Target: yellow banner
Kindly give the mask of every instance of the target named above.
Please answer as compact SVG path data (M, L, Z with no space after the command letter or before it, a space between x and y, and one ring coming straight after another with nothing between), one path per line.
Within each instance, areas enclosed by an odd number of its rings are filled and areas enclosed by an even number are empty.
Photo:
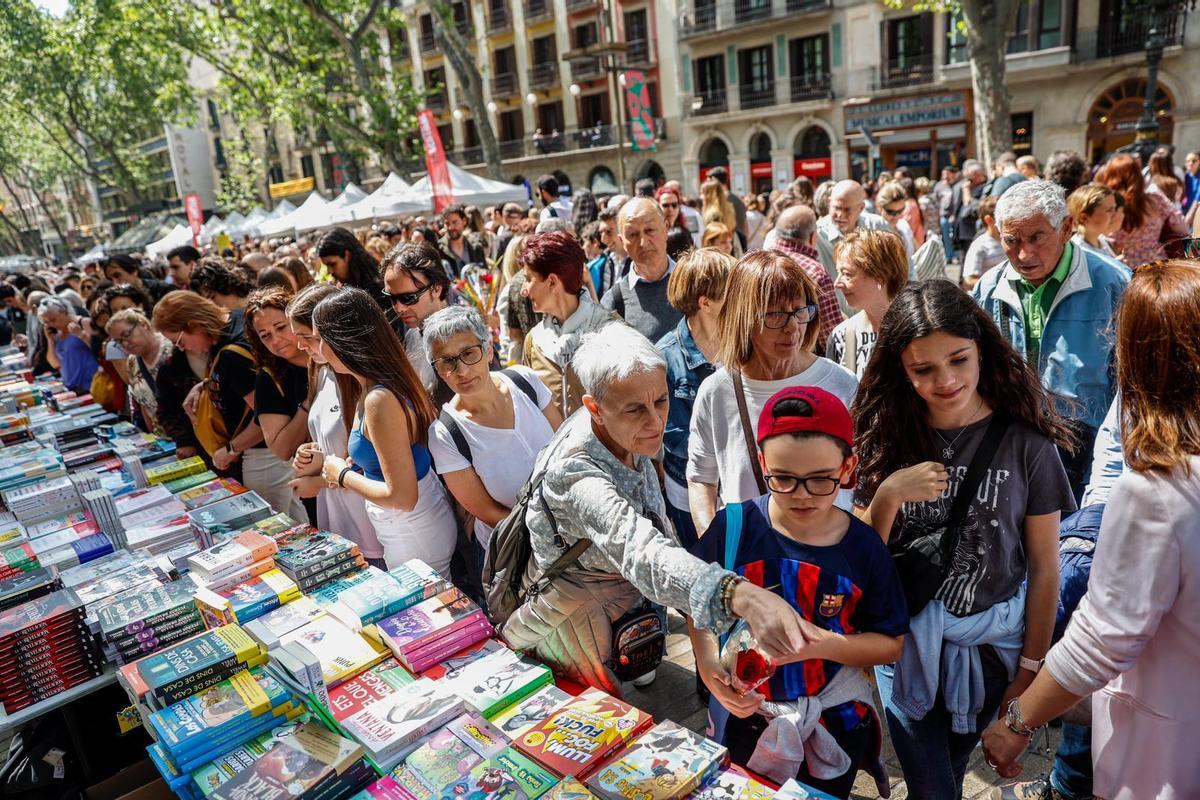
M307 177L279 183L272 183L269 187L269 193L272 198L279 198L312 191L314 188L314 177Z

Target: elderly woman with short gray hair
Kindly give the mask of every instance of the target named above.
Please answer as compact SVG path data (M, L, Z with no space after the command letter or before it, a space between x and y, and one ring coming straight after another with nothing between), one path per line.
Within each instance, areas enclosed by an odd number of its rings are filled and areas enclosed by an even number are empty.
M537 455L563 421L549 391L533 370L522 365L491 373L492 339L479 313L465 307L451 306L434 313L426 320L422 330L425 348L437 373L455 393L429 428L429 446L435 468L456 500L474 517L474 536L477 547L485 551L494 525L506 517L532 472Z
M755 586L715 564L704 563L681 547L669 523L653 460L662 446L669 399L665 361L648 339L625 324L614 322L585 337L571 364L584 387L583 407L569 418L539 456L534 474L543 475L540 494L532 498L525 517L533 553L532 574L539 575L580 541L589 543L557 577L530 595L501 628L502 637L515 649L532 652L561 675L620 696L620 686L612 667L612 624L647 600L681 610L699 627L722 632L738 617L745 618L768 655L781 656L798 652L807 640L804 623L783 598Z

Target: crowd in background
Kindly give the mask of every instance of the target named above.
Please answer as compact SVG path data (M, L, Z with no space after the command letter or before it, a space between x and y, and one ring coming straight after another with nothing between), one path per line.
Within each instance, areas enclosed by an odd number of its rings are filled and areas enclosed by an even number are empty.
M609 630L633 612L667 606L688 616L700 690L736 761L847 797L860 767L877 774L881 729L888 729L912 797L960 797L968 757L982 737L989 762L1008 775L1030 732L1093 693L1090 726L1067 723L1051 776L1004 789L1003 798L1200 796L1181 722L1200 714L1186 668L1200 666L1196 575L1200 569L1200 409L1200 276L1188 236L1199 226L1200 154L1176 168L1166 147L1147 161L1119 154L1092 168L1077 153L1055 152L1043 170L1031 155L944 168L936 182L901 167L867 182L798 180L769 194L737 196L723 167L707 172L694 198L676 181L638 180L631 196L565 192L552 175L538 179L532 205L446 206L439 214L322 231L312 238L239 241L219 253L181 245L159 260L115 253L100 263L9 276L0 287L0 342L24 348L36 373L54 370L68 386L236 478L280 510L356 540L368 560L387 567L420 557L482 601L493 531L520 507L538 572L556 575L503 622L504 638L575 679L620 693ZM740 692L720 662L717 636L740 617L780 668L760 689ZM1059 553L1088 540L1084 569ZM875 667L879 710L858 667Z

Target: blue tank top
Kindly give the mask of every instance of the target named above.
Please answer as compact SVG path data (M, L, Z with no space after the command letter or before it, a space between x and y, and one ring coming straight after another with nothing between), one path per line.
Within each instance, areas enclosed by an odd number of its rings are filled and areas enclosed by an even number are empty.
M362 434L362 419L348 437L348 453L356 467L360 468L365 476L376 481L384 481L382 469L373 443ZM410 447L418 481L424 478L431 466L431 454L426 446L417 442ZM382 386L378 386L373 389L387 389Z

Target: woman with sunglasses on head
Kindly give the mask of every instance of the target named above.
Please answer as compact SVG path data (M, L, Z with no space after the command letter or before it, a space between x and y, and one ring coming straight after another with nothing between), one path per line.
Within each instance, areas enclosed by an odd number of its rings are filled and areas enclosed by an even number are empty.
M366 501L367 514L383 549L387 565L392 569L410 558L419 558L447 577L456 542L457 523L440 481L433 469L427 444L429 427L435 418L435 409L405 354L400 341L388 325L375 300L360 289L344 287L320 302L313 311L313 333L323 356L336 372L354 378L362 394L356 406L346 454L323 453L321 473L331 488L346 488L361 495Z
M297 476L292 481L292 489L300 498L316 498L317 525L319 529L335 531L357 543L367 563L386 570L384 552L367 511L365 497L347 488L331 487L322 475L323 453L346 454L355 413L361 394L361 386L352 376L335 372L325 357L323 344L313 329L313 311L320 302L339 291L333 284L312 284L299 292L287 305L286 312L299 349L310 358L313 372L313 396L306 416L310 441L298 446L291 465Z
M128 392L133 402L133 418L135 423L144 430L167 438L171 435L159 421L157 405L157 379L163 366L169 363L175 350L169 339L153 329L148 318L139 308L128 308L114 312L105 327L107 334L127 355ZM180 397L186 397L186 389Z
M506 516L530 476L537 456L563 420L552 400L551 394L531 368L519 366L492 373L492 339L481 317L474 311L457 305L437 312L426 321L423 333L426 349L438 374L455 392L429 430L429 447L436 468L453 496L475 518L474 531L480 566L494 526Z
M950 282L934 280L905 287L887 310L853 409L860 461L855 501L859 515L878 532L896 556L912 620L900 660L875 672L890 732L911 795L938 800L960 797L966 764L980 736L1003 703L1029 686L1049 646L1058 603L1059 518L1075 509L1071 488L1055 445L1070 442L1071 435L1051 405L1036 374L1002 336L994 322L971 297Z
M812 352L819 334L818 288L799 263L781 252L763 250L746 254L730 272L717 332L716 371L702 383L696 395L689 436L687 476L689 506L697 532L708 529L720 501L726 505L758 497L766 492L754 446L757 417L771 396L789 386L811 386L824 389L849 406L857 387L857 379L845 368ZM839 495L839 507L850 508L849 493Z

